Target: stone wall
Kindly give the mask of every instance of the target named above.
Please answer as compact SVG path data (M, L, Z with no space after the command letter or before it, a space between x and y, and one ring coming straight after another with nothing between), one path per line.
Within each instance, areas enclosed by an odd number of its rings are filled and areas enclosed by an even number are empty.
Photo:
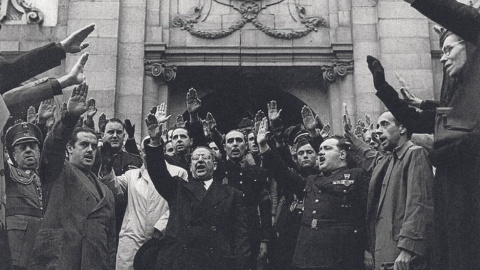
M345 76L338 77L330 82L325 81L315 89L326 90L325 95L311 88L293 88L284 90L303 100L333 124L334 132L341 132L342 103L346 102L355 119L363 118L366 112L376 118L385 108L375 96L372 80L365 61L366 55L370 54L379 58L387 69L387 79L395 87L399 86L394 73L400 73L410 84L413 92L423 98L438 98L438 90L441 83L441 67L432 55L439 52L437 35L431 30L432 23L401 0L299 0L305 11L304 16L325 19L329 27L320 27L301 38L284 39L272 37L258 29L251 21L227 37L215 39L198 38L174 24L174 19L180 15L192 14L192 8L204 4L197 23L193 24L194 29L205 31L226 30L244 17L237 9L208 0L104 0L100 1L82 0L58 0L57 25L53 27L33 25L5 25L0 32L0 51L17 52L26 51L53 41L59 41L75 30L92 22L96 23L96 29L88 40L91 46L88 50L91 55L85 71L92 95L96 99L100 112L105 112L107 116L130 117L137 126L143 125L143 119L152 105L172 101L171 111L177 113L183 109L178 102L184 94L173 93L169 87L171 83L145 74L143 59L164 60L169 65L198 67L208 66L246 67L250 66L311 67L334 66L338 64L353 65ZM307 28L299 19L299 13L291 9L294 1L286 0L278 4L267 7L258 14L257 21L271 30L286 33ZM80 55L69 55L63 65L44 75L59 77L70 69ZM244 1L237 0L221 0L236 7ZM146 133L144 128L137 128L137 138ZM270 0L255 2L274 3ZM318 71L319 78L324 75Z

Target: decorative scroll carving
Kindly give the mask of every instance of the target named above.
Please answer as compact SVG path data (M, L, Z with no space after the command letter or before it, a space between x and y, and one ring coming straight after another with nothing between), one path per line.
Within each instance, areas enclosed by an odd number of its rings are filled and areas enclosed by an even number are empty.
M26 0L0 0L0 22L5 20L17 24L42 24L44 20L44 16L43 12L38 9L34 7Z
M161 59L159 60L145 60L144 62L145 70L145 74L148 75L158 78L160 78L168 82L175 80L176 76L177 68L176 66L167 66L167 64L166 60Z
M339 77L343 77L349 72L347 71L353 70L353 61L348 61L350 62L338 62L334 63L331 65L326 65L322 66L323 76L324 81L330 83L335 81Z
M325 19L318 17L307 17L305 14L305 8L297 6L298 17L300 18L300 23L306 27L300 30L282 31L276 30L257 21L256 18L260 12L270 6L286 1L282 0L262 6L261 1L251 1L253 0L244 1L238 6L220 1L221 0L213 0L216 2L223 5L229 6L240 13L244 18L224 30L200 30L194 29L194 25L202 15L203 6L195 6L190 13L185 15L177 14L174 18L172 24L175 27L180 27L196 37L208 39L216 39L225 37L241 29L246 23L250 22L258 29L268 35L276 38L289 40L304 37L314 30L315 32L319 26L327 27L327 23ZM297 21L293 16L295 21Z

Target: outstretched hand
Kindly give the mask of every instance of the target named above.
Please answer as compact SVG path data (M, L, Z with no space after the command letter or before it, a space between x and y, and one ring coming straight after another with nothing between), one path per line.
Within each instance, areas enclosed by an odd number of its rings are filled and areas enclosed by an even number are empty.
M179 114L176 119L176 127L180 128L184 128L185 126L185 122L183 116L184 115Z
M306 129L310 131L312 130L314 131L315 130L317 126L317 122L312 110L308 107L309 106L304 105L301 110L302 117L303 123Z
M368 67L372 74L374 82L374 85L375 89L379 90L381 86L383 86L386 82L384 69L379 60L373 57L374 56L367 55L367 59Z
M201 107L201 101L198 97L197 92L194 88L190 88L188 91L186 98L187 107L187 111L191 114L197 113L198 111Z
M151 113L150 112L145 120L145 121L147 128L151 141L150 145L153 146L157 146L161 145L162 127L162 126L158 121L155 115Z
M89 99L87 103L88 108L86 112L86 117L92 119L97 112L99 110L96 107L96 103L95 99L91 98L93 99Z
M124 122L124 128L127 134L128 134L128 138L134 138L135 132L135 124L132 124L130 120L130 119L126 118Z
M54 104L54 100L52 99L47 99L49 100L45 100L40 103L38 111L38 118L39 122L44 123L50 118L53 117L56 109L56 107Z
M99 117L98 123L99 131L103 133L105 130L105 126L106 128L107 121L105 113L102 112Z
M155 116L158 122L161 124L165 123L171 116L172 115L168 115L167 117L167 105L164 103L162 103L156 107L156 111L153 107L151 112L154 111L155 111Z
M87 26L72 33L72 34L62 41L60 43L64 49L67 53L77 53L83 50L89 46L89 44L87 43L83 43L86 38L93 32L95 28L95 24L91 24Z
M261 123L265 117L265 115L263 111L261 110L259 110L255 116L254 123L254 128L253 132L256 137L259 130L259 128Z
M268 139L268 134L270 133L268 130L268 120L265 116L260 122L257 136L256 136L259 147L263 147L267 145Z
M33 124L35 124L36 120L36 111L35 107L31 106L30 106L27 111L27 122Z
M213 116L210 112L207 112L206 119L207 125L208 123L208 129L209 127L210 131L216 129L217 124L216 121Z
M268 120L269 118L270 122L273 122L279 119L282 111L282 109L278 110L277 107L277 102L274 100L273 100L268 103L267 102L268 114Z
M67 103L67 112L71 114L80 116L81 115L87 111L88 107L86 97L87 99L88 91L88 85L85 83L83 83L74 88L69 99Z

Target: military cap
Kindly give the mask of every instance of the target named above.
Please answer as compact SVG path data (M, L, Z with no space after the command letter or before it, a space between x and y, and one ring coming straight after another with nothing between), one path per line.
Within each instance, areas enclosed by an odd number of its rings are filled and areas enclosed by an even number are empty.
M301 137L308 134L306 130L302 127L304 126L300 124L299 125L293 126L290 127L285 130L283 135L284 139L285 142L290 145L295 145L300 137Z
M29 123L25 122L21 122L16 124L8 129L5 136L7 149L10 150L15 146L22 143L31 142L35 142L40 144L42 140L42 134L40 130L36 125Z

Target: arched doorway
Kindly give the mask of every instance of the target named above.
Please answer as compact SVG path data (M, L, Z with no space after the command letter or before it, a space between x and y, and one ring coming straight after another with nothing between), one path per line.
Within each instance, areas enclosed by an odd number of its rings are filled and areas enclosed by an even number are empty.
M306 103L292 94L283 90L289 88L288 84L294 84L294 87L306 87L301 83L318 86L323 85L321 79L317 74L321 74L320 70L312 70L312 67L297 67L293 68L279 67L204 67L200 68L186 67L178 69L176 81L170 88L170 103L183 108L184 117L189 117L184 108L186 91L191 87L196 88L202 100L202 107L199 113L201 118L205 118L207 112L212 112L217 122L219 130L223 132L237 128L238 123L245 117L253 119L258 110L263 110L267 115L267 103L272 100L276 100L280 109L282 109L282 117L285 127L301 123L301 109ZM292 70L297 74L308 75L309 79L295 77ZM297 78L296 82L292 77Z

